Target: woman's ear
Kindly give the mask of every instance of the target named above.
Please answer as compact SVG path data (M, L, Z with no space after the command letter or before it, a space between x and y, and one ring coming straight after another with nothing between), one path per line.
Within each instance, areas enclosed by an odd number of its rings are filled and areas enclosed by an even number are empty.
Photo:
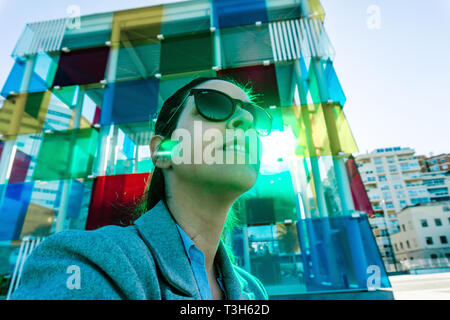
M150 148L152 160L156 168L157 167L158 167L162 169L169 169L171 166L171 155L170 150L163 150L162 145L163 143L166 139L162 136L158 135L154 135L151 139L150 144Z

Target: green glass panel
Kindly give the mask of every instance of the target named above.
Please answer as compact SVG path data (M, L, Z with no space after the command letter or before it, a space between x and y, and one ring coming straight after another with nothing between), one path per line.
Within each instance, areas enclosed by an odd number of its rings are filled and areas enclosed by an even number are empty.
M202 31L209 31L211 20L210 13L211 13L209 0L198 0L194 1L185 2L181 7L178 3L169 3L164 5L163 8L161 32L164 36L168 36L178 34L178 35L183 34ZM181 20L180 17L184 17Z
M138 166L137 173L139 173L152 172L154 168L154 165L152 160L150 159L146 160L142 160L138 162Z
M267 8L267 12L269 21L277 21L284 20L297 19L301 17L301 10L299 4L293 1L292 0L290 4L289 1L283 2L276 0L266 0Z
M98 142L98 132L94 129L89 128L85 129L80 129L61 132L49 133L44 134L43 140L37 160L36 168L33 176L33 180L58 180L74 178L84 178L91 174L93 162Z
M147 44L142 44L138 45L134 42L122 42L120 49L112 49L117 51L117 58L117 65L114 73L115 75L114 79L109 80L128 80L146 78L154 75L159 72L159 65L161 46L159 42L155 43L148 42Z
M72 109L75 105L75 100L77 92L79 87L77 86L66 86L68 87L64 87L57 89L53 89L53 94L65 104Z
M294 103L295 84L295 79L294 64L275 64L275 69L278 88L280 99L280 106L285 107L292 106Z
M268 24L257 26L253 25L247 26L241 26L230 28L222 29L220 35L222 47L223 57L222 63L225 68L250 65L257 65L262 64L264 60L273 61L273 56ZM247 45L251 43L251 46Z
M158 111L158 113L161 108L163 103L167 99L172 95L180 88L187 84L193 80L199 77L216 77L216 72L212 70L206 70L208 71L203 71L180 75L176 75L168 76L161 78L159 85Z
M76 49L101 46L110 40L112 23L113 17L113 13L101 13L103 14L98 14L83 16L76 18L70 19L69 18L61 45L62 48Z
M160 72L162 75L173 74L178 74L188 72L198 71L211 69L213 65L213 40L210 31L201 33L170 37L164 39L161 46L160 68Z
M30 94L25 104L25 112L32 117L36 119L38 118L39 113L44 97L44 95L40 94Z
M240 201L239 211L236 214L240 222L250 225L267 224L279 222L284 222L287 220L297 220L297 215L295 197L290 172L282 172L277 174L265 175L260 174L255 185Z

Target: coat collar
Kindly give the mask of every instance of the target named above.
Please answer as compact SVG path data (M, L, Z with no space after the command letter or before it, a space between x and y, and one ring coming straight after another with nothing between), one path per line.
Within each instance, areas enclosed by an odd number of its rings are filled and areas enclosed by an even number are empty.
M164 202L160 201L156 206L147 212L135 221L135 225L144 241L147 245L152 253L165 279L173 286L186 295L192 297L197 300L201 299L191 267L183 245L181 237L177 229L176 224L172 216L165 206ZM242 292L248 283L237 275L231 262L224 244L220 241L215 259L222 271L224 285L229 300L244 300L249 298Z

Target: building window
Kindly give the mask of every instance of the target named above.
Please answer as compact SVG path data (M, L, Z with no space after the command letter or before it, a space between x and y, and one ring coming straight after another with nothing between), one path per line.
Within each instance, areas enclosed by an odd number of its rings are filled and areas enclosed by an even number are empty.
M420 203L430 202L430 198L426 198L424 197L422 198L412 198L411 200L411 204L414 205Z
M381 167L376 167L376 172L379 173L384 173L384 167L379 166Z
M395 251L398 251L398 247L396 243L395 245L394 243Z
M402 163L400 164L401 168L402 171L406 171L409 170L410 166L409 168L409 164L405 163Z
M392 172L397 172L398 170L397 171L397 166L393 165L389 165L389 171Z
M406 228L404 224L402 224L402 229L405 233L406 229Z
M402 251L403 249L403 244L404 243L400 242L400 247Z
M402 191L398 191L397 193L396 191L397 198L405 198L405 193Z
M440 236L441 245L442 244L447 244L448 242L447 237L445 236Z
M408 249L410 249L410 244L408 240L406 240L406 244Z
M439 257L435 254L431 254L430 257L432 259L436 259Z
M378 179L381 183L383 181L387 181L386 176L384 175L380 176L378 176Z
M395 157L393 156L389 156L391 157L387 157L386 159L388 163L395 163Z
M429 245L433 245L433 241L432 237L426 237L426 244Z
M442 226L442 222L441 219L437 218L435 219L434 219L436 227L437 226Z
M385 204L387 209L393 209L394 207L393 203L391 202L386 202Z
M382 158L375 158L373 159L374 163L375 164L382 164Z
M390 192L383 192L383 198L387 200L390 199L392 199L392 196Z
M418 194L416 190L408 190L408 193L409 197L414 197L418 196Z

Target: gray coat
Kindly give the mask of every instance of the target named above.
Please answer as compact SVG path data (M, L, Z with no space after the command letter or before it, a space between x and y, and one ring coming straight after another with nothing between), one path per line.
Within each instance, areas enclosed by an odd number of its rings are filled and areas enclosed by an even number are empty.
M10 299L56 299L60 300L73 299L79 300L92 299L172 300L201 300L191 267L174 220L161 201L151 210L136 220L134 225L127 227L109 226L93 231L68 230L50 236L37 247L27 259L24 267L20 285ZM222 241L220 241L216 257L222 272L225 289L229 300L267 299L267 293L259 280L244 270L232 264Z

